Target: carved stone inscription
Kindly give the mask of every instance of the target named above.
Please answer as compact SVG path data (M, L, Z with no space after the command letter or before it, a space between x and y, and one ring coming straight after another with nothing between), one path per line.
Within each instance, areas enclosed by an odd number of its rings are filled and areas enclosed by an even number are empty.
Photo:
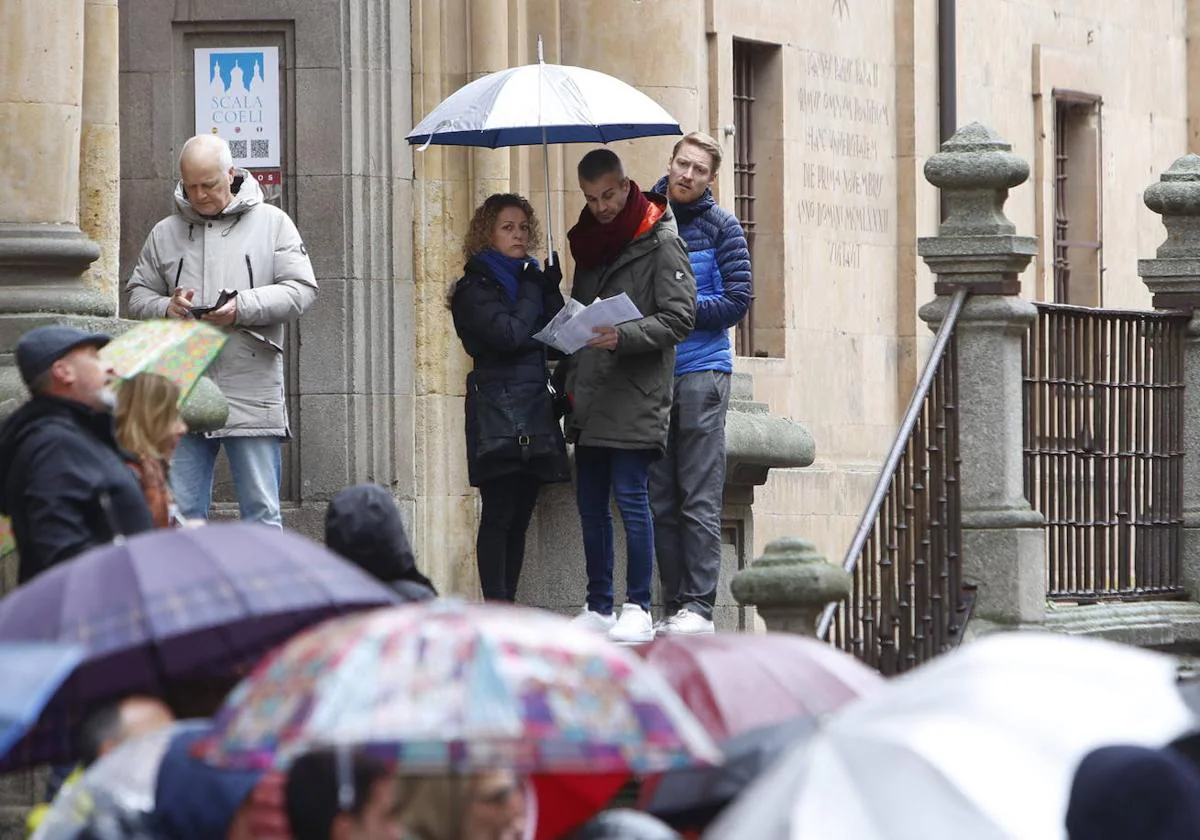
M822 230L829 266L856 270L862 266L862 246L869 235L890 235L893 210L889 187L893 177L891 94L881 81L882 69L877 61L812 50L803 50L803 83L798 96L799 111L804 115L802 182L805 194L798 204L801 224Z

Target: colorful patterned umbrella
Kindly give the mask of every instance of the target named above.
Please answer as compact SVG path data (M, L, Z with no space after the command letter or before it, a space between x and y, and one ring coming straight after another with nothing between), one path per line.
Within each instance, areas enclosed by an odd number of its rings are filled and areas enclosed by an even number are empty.
M112 364L120 379L129 379L141 373L154 373L166 377L179 386L181 393L179 404L183 403L198 379L220 352L228 338L227 333L201 321L176 319L159 319L142 322L116 338L100 351L101 357Z
M215 735L203 751L217 765L247 768L285 765L294 756L317 745L351 745L394 758L407 773L468 772L490 768L509 768L522 772L653 772L721 760L715 745L663 680L634 655L554 614L532 609L444 600L380 610L332 620L290 640L265 661L231 693L215 719Z

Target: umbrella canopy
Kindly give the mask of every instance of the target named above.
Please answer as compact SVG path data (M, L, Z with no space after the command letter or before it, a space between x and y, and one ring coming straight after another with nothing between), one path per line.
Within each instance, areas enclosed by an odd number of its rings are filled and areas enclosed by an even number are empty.
M100 352L101 358L111 363L120 379L126 380L142 373L152 373L164 376L174 382L180 389L179 405L182 404L199 378L221 351L228 338L228 334L204 322L179 319L160 319L141 322L106 345Z
M812 717L801 717L789 721L746 731L718 743L725 760L717 766L688 768L664 774L654 789L644 809L677 828L684 829L703 827L710 822L788 749L813 733L818 724Z
M665 635L636 651L663 676L714 739L722 739L749 730L801 717L818 717L829 714L851 700L879 690L886 682L879 674L851 656L823 642L793 634L723 633L699 636Z
M794 747L724 811L705 837L753 837L762 840L820 837L824 840L962 840L1062 838L1069 791L1077 764L1089 751L1109 743L1161 746L1196 723L1176 686L1177 662L1171 657L1103 641L1025 631L989 636L921 666L833 716L810 738Z
M0 642L0 757L4 756L35 722L50 699L84 657L84 649L81 645L40 642Z
M205 754L217 765L240 767L282 766L299 753L321 744L362 747L396 760L405 772L430 774L509 768L522 772L653 772L720 758L708 736L661 678L633 655L549 612L498 605L470 605L452 600L409 605L331 621L289 641L238 686L215 717L216 733Z
M545 143L604 143L640 137L683 134L679 124L664 108L639 90L607 74L585 68L540 62L490 73L458 89L428 114L405 138L411 143L470 146L494 148Z
M579 143L603 143L643 137L683 134L678 122L656 102L637 89L605 73L575 66L548 64L543 61L542 39L538 38L538 63L490 73L464 86L445 99L405 137L412 144L435 144L493 148L542 144L547 208L545 223L550 253L554 253L554 236L550 204L548 144Z
M36 577L0 600L0 641L37 640L79 643L87 649L86 659L51 702L30 734L0 764L0 772L32 764L62 762L73 758L72 729L93 705L129 693L165 694L177 680L231 679L245 673L264 653L297 632L329 616L397 602L394 592L316 543L295 533L257 524L212 524L201 528L152 531L129 538L124 544L97 547Z

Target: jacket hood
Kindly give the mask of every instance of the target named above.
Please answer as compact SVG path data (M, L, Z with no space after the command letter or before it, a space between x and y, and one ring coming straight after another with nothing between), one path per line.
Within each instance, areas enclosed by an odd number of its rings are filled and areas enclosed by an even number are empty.
M0 428L0 480L9 473L20 445L30 433L42 427L48 418L60 417L69 422L78 423L108 437L112 437L112 415L71 401L47 397L33 397L9 417ZM7 493L0 492L0 514L7 514Z
M434 590L430 581L417 570L414 556L397 507L389 492L377 484L359 484L342 490L333 497L327 509L325 527L325 542L329 548L382 582L410 581Z
M233 183L233 200L216 218L235 217L262 203L265 197L258 182L247 170L238 168ZM193 224L201 224L211 220L195 211L187 198L181 180L176 184L174 195L176 210L184 219Z
M1074 776L1066 817L1066 829L1071 840L1113 840L1136 837L1140 840L1183 840L1196 837L1200 819L1200 772L1185 758L1171 749L1153 749L1130 746L1112 746L1098 749L1085 756Z
M682 204L672 201L668 202L677 217L682 221L701 214L711 208L715 203L712 193L711 188L706 187L701 196L693 202L686 204ZM667 193L668 177L663 175L654 185L652 193L666 197Z

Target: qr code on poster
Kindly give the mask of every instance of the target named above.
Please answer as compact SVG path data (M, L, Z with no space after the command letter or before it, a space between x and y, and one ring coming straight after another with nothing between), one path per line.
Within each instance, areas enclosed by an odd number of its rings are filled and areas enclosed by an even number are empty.
M270 153L270 140L266 139L255 139L250 141L250 157L256 159L264 159L269 157Z
M235 159L245 159L247 156L247 140L231 140L229 144L232 156Z

